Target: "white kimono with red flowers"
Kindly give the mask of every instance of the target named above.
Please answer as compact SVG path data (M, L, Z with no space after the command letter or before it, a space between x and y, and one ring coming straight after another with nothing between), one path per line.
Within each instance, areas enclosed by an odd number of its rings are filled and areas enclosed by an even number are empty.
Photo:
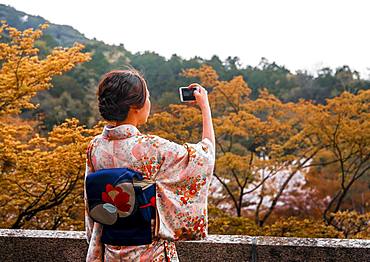
M91 159L94 169L114 168L127 167L142 172L145 178L156 181L156 205L159 216L159 240L154 240L151 244L138 246L115 246L102 244L100 240L102 228L100 224L93 221L86 213L85 217L87 238L89 245L87 261L101 261L102 257L107 261L166 261L166 257L171 261L178 261L174 240L200 239L206 237L208 232L207 201L208 191L213 172L215 157L215 150L210 140L206 138L196 144L187 143L180 145L157 136L141 134L134 125L125 124L116 127L105 126L102 134L95 137L90 144L91 152ZM89 159L86 166L86 177L93 171Z

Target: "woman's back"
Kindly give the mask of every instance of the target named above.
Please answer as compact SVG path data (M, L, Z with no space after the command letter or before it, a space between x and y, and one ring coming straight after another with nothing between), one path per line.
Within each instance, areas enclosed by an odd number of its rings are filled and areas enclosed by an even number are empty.
M104 255L107 261L116 261L120 259L128 259L128 261L143 260L164 260L165 253L163 249L166 245L166 252L171 261L177 261L177 256L174 243L170 241L165 243L163 239L171 240L186 239L197 239L204 238L207 233L207 193L213 170L214 160L214 148L207 138L196 144L187 143L180 145L156 136L142 134L135 126L126 124L115 127L105 126L102 134L93 139L91 154L92 166L96 169L127 167L142 172L145 178L156 181L157 186L156 205L159 216L159 238L150 245L132 247L121 247L106 245ZM101 229L97 227L94 233L92 220L88 216L86 217L88 229L95 237L90 245L89 256L99 255L102 251L98 239L101 234ZM86 175L92 172L90 163Z

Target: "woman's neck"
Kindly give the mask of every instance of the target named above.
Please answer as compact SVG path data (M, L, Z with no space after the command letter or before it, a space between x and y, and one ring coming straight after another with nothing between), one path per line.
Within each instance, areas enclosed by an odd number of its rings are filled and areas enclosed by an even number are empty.
M114 126L118 126L126 124L135 126L136 128L137 126L137 121L133 121L126 120L122 121L118 121L112 122L110 123Z

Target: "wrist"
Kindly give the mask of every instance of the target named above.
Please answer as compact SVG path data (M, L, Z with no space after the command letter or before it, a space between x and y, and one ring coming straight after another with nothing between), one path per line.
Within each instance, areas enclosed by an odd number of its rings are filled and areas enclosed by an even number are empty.
M210 107L209 103L205 104L202 104L204 105L200 106L201 111L208 111L209 110L210 112Z
M205 107L201 108L201 111L203 115L207 115L211 113L211 111L210 107Z

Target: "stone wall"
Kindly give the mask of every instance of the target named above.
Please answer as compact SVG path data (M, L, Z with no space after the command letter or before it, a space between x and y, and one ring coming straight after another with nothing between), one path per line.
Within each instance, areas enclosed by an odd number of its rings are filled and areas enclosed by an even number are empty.
M211 235L206 240L198 241L177 242L177 247L180 261L189 261L193 262L200 261L342 261L370 261L370 240L346 239L283 238L277 237L257 237L222 235ZM0 229L0 261L4 262L11 261L84 261L85 256L87 249L87 245L84 232L68 231L26 230L20 230Z

